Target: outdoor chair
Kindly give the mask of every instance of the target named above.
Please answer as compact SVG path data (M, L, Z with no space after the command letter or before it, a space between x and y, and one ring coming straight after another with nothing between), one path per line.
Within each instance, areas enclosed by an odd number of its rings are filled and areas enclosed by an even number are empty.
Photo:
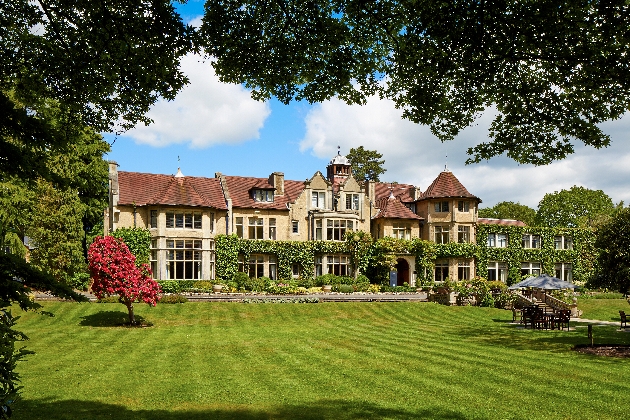
M624 311L619 311L620 316L621 320L621 328L627 328L627 322L626 315Z
M556 318L556 323L558 324L558 328L560 329L564 329L565 324L567 328L567 332L569 329L569 325L571 313L571 312L572 311L564 309L566 310L562 310L558 311Z

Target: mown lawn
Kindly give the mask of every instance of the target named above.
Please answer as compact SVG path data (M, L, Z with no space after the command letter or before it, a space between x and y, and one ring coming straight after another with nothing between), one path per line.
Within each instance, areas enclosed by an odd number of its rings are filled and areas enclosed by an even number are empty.
M14 404L14 419L164 419L187 420L216 419L364 419L624 419L630 414L630 359L599 358L570 351L574 345L587 343L585 326L570 332L522 330L510 324L512 312L486 308L448 307L426 303L351 303L283 304L196 303L137 307L137 313L154 326L146 328L128 328L115 325L125 320L124 306L117 304L57 303L45 303L45 309L57 315L53 318L31 313L22 314L17 327L31 337L26 346L37 353L18 365L24 387L21 400ZM617 327L595 327L595 342L630 343L630 333L619 332Z
M581 298L578 301L578 308L583 311L582 318L587 319L592 319L608 321L620 321L619 311L624 311L630 315L630 306L626 299L601 299L589 298L585 299Z

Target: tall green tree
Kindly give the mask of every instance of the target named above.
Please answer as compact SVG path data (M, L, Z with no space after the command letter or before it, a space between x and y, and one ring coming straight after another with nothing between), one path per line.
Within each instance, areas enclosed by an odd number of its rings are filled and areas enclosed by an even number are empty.
M592 190L582 187L574 186L567 190L563 190L546 194L539 203L536 218L536 224L540 226L551 227L592 227L601 222L602 218L607 218L614 212L615 207L611 198L601 190Z
M351 148L349 153L345 156L350 160L352 167L352 171L354 178L361 181L363 180L380 181L380 176L387 171L383 166L386 160L382 159L382 154L374 150L365 149L362 145L357 148Z
M595 246L599 249L599 254L597 262L597 272L595 278L591 280L590 285L596 287L605 287L617 290L623 293L628 293L630 286L630 208L625 208L616 212L614 216L606 223L598 228Z
M528 206L522 204L509 201L498 202L495 206L488 208L479 208L478 213L479 217L489 218L508 219L523 221L527 226L534 226L536 218L536 211Z
M406 118L416 123L430 125L432 132L443 141L452 139L464 128L474 123L484 109L493 108L498 112L489 130L490 141L468 149L470 163L506 153L508 157L523 163L545 164L573 153L575 140L599 148L609 145L611 139L597 126L601 122L618 118L630 108L630 74L627 57L630 53L630 16L626 0L598 1L557 0L526 2L513 0L444 2L387 0L368 2L361 0L268 1L250 0L208 0L200 32L204 50L216 59L212 64L223 81L243 84L254 89L254 97L265 99L275 96L284 103L294 100L320 102L336 96L350 103L364 103L369 96L376 94L393 100Z

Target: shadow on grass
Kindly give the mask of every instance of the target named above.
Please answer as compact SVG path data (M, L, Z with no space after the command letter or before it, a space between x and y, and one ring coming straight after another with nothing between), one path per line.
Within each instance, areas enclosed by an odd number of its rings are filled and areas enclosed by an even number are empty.
M102 311L90 315L84 316L78 325L84 326L99 327L131 327L129 323L129 317L127 311ZM148 322L141 316L136 314L135 318L138 325L133 327L148 327L153 325Z
M235 419L250 420L276 419L281 420L302 419L306 420L383 419L429 419L462 420L466 418L465 414L454 410L446 410L442 407L428 407L418 410L407 410L403 407L399 408L387 408L364 402L333 400L314 402L310 405L283 406L273 407L263 411L252 408L216 408L204 410L185 410L177 411L155 410L131 410L123 406L98 402L70 400L58 401L34 400L22 400L15 404L13 420L27 419L31 420L44 419L48 420L85 419L98 420L102 419L149 420L204 420L208 419L219 420Z
M522 350L541 350L555 352L570 352L573 347L590 343L587 331L587 324L571 322L571 330L539 330L523 327L515 324L511 325L498 318L493 321L503 324L498 327L482 328L478 326L458 330L457 334L468 339L476 339L489 345ZM630 334L625 334L614 326L604 326L596 325L593 329L594 344L630 345Z

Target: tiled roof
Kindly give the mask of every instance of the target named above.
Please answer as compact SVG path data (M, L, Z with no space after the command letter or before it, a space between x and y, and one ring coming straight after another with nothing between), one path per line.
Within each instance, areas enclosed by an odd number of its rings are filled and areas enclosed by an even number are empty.
M177 177L170 175L118 171L119 191L119 205L171 205L209 207L220 209L227 209L219 179L200 177Z
M460 197L473 198L481 202L479 198L471 194L450 171L443 171L438 176L423 194L421 200L436 198Z
M375 182L375 201L377 201L384 198L387 199L393 191L394 196L403 202L414 202L415 200L411 197L410 193L415 187L409 184L395 184L379 182Z
M506 219L484 218L478 218L477 223L480 224L491 224L495 225L516 226L527 226L524 222L516 220Z
M238 176L225 176L226 181L233 207L246 208L255 208L268 209L287 210L287 203L293 203L305 188L304 181L298 181L284 180L284 196L274 195L274 202L257 202L252 197L250 191L255 188L266 189L272 188L269 184L267 178L242 177Z
M423 218L415 214L408 208L397 198L391 196L388 198L382 198L376 201L376 207L380 208L374 219L383 218L410 219L423 220Z

